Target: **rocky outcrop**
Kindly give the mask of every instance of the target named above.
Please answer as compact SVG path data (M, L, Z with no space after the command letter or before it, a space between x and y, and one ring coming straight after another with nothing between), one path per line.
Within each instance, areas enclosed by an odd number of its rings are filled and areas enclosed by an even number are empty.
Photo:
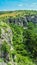
M9 62L13 63L13 65L15 64L16 65L14 61L15 55L14 55L14 58L12 57L12 54L10 58L10 53L13 53L11 51L14 51L14 48L13 48L13 42L12 42L13 34L12 34L12 31L11 28L6 23L3 22L0 23L1 26L0 26L1 34L0 34L0 58L2 58L6 62L8 63ZM7 48L10 47L9 51L8 52L6 51L6 46L9 46ZM2 62L0 64L2 64L3 63L3 65L6 65L6 63ZM2 47L4 48L4 50L2 50ZM6 42L6 46L4 46ZM11 60L11 58L13 59ZM4 45L3 44L4 44ZM2 45L3 45L3 46ZM4 47L3 46L4 46ZM10 51L10 52L9 51ZM11 65L12 65L12 64Z
M1 23L1 28L0 26L1 32L0 43L0 50L4 41L6 41L10 47L12 47L13 50L13 47L11 46L12 42L12 32L10 28L10 27L3 23ZM4 53L1 49L0 51L0 57L2 57L2 59L5 55L7 60L9 57L8 58L9 54L7 52L4 56Z
M4 62L0 62L0 65L8 65Z
M8 18L8 22L11 23L12 23L23 26L27 26L28 22L33 22L35 25L37 22L37 15L26 15L23 17L15 17L17 18L10 17Z
M37 23L37 15L33 15L29 16L26 16L28 22L30 22Z

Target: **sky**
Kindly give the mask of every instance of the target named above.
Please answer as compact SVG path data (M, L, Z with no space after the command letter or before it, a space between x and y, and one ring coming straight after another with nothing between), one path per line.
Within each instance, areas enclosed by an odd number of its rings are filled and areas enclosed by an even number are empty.
M7 11L10 10L8 11L19 10L37 10L37 0L0 0L0 11Z

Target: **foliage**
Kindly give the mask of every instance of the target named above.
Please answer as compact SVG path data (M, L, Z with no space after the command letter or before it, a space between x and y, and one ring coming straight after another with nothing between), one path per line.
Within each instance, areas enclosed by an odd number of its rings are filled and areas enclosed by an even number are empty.
M10 48L10 47L6 41L4 41L2 45L1 50L5 52L3 53L9 53L10 51L9 52Z
M28 25L28 29L24 30L24 35L23 33L24 37L24 41L23 42L26 47L27 52L28 50L28 56L29 54L30 58L34 60L34 58L36 62L37 58L37 33L36 31L35 33L35 28L36 30L37 31L37 30L36 28L33 23L32 25L30 25L32 26ZM29 22L29 24L30 24L30 23Z
M4 51L4 53L9 53L10 54L10 58L12 56L13 59L14 59L14 62L16 61L18 65L37 65L37 62L36 62L37 61L37 24L35 25L32 22L31 23L29 22L27 28L24 29L24 27L11 23L9 25L7 21L7 17L4 18L1 18L5 23L1 23L2 24L2 27L10 27L12 31L13 34L13 39L12 39L13 44L12 44L14 48L14 51L13 50L10 50L10 47L9 44L5 41L3 42L1 49L2 51ZM34 11L14 11L14 12L16 15L15 16L18 18L19 16L25 16L25 14L24 13L26 13L28 15L28 14L31 15L31 14L36 14L37 12L34 12ZM0 29L0 38L1 38L1 29ZM16 59L14 59L15 54L17 58ZM16 13L18 13L18 17L17 17L17 14ZM8 65L11 65L8 63ZM20 13L22 13L21 15ZM30 12L32 12L30 13ZM7 24L6 23L7 23ZM7 31L6 31L7 32Z
M0 39L1 37L1 27L0 29Z
M19 64L18 65L20 64L20 65L24 65L24 64L26 65L35 65L36 64L37 58L36 57L37 57L37 26L34 25L33 23L30 23L28 24L27 29L23 29L23 27L20 27L14 24L14 25L12 24L10 25L11 28L13 33L13 45L14 45L14 47L16 49L17 53L19 56L17 56L17 61L19 61ZM29 57L29 59L28 59L29 61L27 61L25 60L25 58ZM33 61L30 61L30 59L33 60ZM35 63L32 62L35 61ZM22 63L20 61L22 61ZM20 55L20 58L19 58ZM26 64L25 64L26 61ZM23 57L21 58L21 57ZM20 59L18 60L18 59ZM30 62L28 63L28 62ZM22 64L22 63L24 63ZM35 29L36 29L36 30ZM22 59L22 60L21 59ZM24 60L23 59L24 59Z

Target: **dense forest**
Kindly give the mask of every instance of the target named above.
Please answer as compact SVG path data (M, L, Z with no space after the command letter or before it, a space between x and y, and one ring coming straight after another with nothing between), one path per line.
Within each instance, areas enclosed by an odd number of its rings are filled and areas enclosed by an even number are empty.
M0 65L3 65L1 64L6 65L37 65L37 11L25 10L19 10L17 11L0 11Z

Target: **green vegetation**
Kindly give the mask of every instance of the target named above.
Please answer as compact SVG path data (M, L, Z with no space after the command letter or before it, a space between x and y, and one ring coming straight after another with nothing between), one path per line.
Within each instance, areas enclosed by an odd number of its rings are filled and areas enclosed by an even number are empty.
M0 11L0 15L2 15L0 17L4 17L8 16L19 17L27 15L37 15L37 11L35 10L18 10L14 11Z
M18 65L20 64L21 65L25 65L23 64L28 65L36 65L37 63L36 64L37 58L37 26L35 27L36 26L32 23L29 23L27 29L22 29L24 28L16 25L11 24L10 26L14 35L13 38L13 43L15 50L16 48L17 54L17 59ZM36 32L35 30L36 28Z
M0 62L2 62L4 60L0 58Z
M1 27L0 29L0 39L1 37Z
M1 50L5 52L3 53L9 53L10 51L9 52L10 49L10 45L9 47L8 42L7 44L5 40L2 45Z
M2 47L0 46L0 51L2 51L4 53L4 59L2 60L2 57L0 57L0 62L5 61L6 62L6 59L8 62L7 63L8 65L11 65L11 63L10 62L12 62L13 59L13 62L16 62L17 63L17 65L37 65L37 24L36 25L34 23L30 22L28 23L27 28L24 27L19 25L17 25L13 23L9 23L7 21L8 21L7 18L0 18L1 21L0 23L1 25L0 25L0 40L1 40L1 34L2 32L1 32L2 27L5 31L6 34L5 35L7 35L7 33L10 34L12 33L12 40L9 39L8 41L10 42L10 43L7 42L7 40L4 40L4 42L2 43ZM37 13L36 11L15 11L16 13L21 12L22 13L21 16L23 16L23 14L26 12L26 14L29 14L30 15L30 14L33 14L33 13L36 14ZM11 31L9 30L9 32L7 31L7 28L10 28L11 29ZM7 59L7 55L9 55L8 59ZM11 50L11 47L13 48L13 50ZM20 14L18 16L20 16ZM9 38L9 37L6 37ZM30 12L32 12L30 13ZM2 21L4 21L2 22ZM11 42L13 42L11 43ZM10 12L11 13L11 12ZM23 13L22 12L23 12ZM34 12L35 12L35 13ZM16 16L17 17L17 16ZM6 29L5 28L6 28ZM24 28L25 28L25 29ZM11 32L12 31L12 32ZM10 32L11 32L11 33ZM1 44L1 43L0 44Z

